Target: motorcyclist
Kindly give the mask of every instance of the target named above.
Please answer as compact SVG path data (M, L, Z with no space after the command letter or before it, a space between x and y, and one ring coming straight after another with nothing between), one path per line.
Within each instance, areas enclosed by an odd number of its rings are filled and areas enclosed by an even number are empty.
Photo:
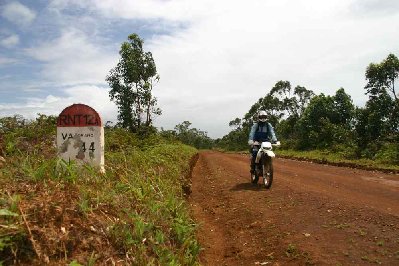
M267 114L265 111L261 110L258 114L258 122L253 125L249 134L249 138L248 143L251 147L252 158L251 159L251 168L250 170L251 174L255 174L255 161L256 157L259 147L260 143L265 142L263 141L268 141L272 143L277 143L277 139L274 130L272 126L268 121L267 123ZM259 143L259 145L253 145L257 143Z

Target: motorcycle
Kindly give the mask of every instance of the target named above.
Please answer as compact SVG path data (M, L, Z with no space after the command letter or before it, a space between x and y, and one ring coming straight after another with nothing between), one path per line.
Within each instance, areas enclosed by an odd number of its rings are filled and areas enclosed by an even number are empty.
M254 174L251 174L251 183L256 184L258 183L259 177L263 177L263 183L264 187L268 189L271 187L273 179L273 158L275 157L275 153L272 150L272 146L280 146L280 142L273 144L270 142L264 142L260 143L256 141L253 145L253 148L258 150L255 161L255 170Z

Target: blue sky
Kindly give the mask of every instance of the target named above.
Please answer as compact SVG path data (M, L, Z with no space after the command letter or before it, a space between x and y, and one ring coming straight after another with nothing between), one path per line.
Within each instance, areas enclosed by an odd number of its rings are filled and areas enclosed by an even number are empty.
M37 113L59 114L63 108L73 103L85 103L98 110L104 120L116 120L117 112L116 106L109 100L105 75L117 64L120 45L130 33L138 33L145 41L145 49L152 52L161 78L154 90L164 114L156 119L156 126L170 129L184 120L190 120L195 127L208 131L211 137L220 137L229 131L228 122L236 117L241 117L258 98L264 96L278 80L289 80L294 85L302 85L319 93L332 94L341 87L345 88L357 105L362 105L368 99L364 94L364 72L369 63L382 61L390 52L399 55L399 0L338 0L324 1L312 0L282 1L262 0L234 1L222 0L218 1L150 0L131 1L127 0L43 0L28 1L0 0L0 116L20 114L33 119Z

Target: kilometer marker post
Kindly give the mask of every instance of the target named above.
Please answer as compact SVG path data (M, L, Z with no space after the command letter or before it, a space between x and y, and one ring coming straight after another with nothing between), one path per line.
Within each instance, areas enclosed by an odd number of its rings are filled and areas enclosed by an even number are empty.
M57 120L57 140L58 156L68 162L73 160L79 163L87 163L95 167L100 169L101 173L105 171L104 166L104 128L99 114L92 108L83 104L73 104L62 111Z

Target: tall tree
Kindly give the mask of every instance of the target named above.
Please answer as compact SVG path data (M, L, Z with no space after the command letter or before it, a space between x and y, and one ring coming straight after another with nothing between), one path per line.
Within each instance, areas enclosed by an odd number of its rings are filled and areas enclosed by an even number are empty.
M377 132L384 133L385 136L396 136L399 132L399 100L396 86L398 82L399 74L399 59L394 54L390 54L380 63L372 63L367 67L365 75L366 75L367 84L365 88L369 97L366 108L369 109L366 113L373 117L368 118L369 121L374 121L377 123L370 128L378 129ZM367 134L375 136L375 133L370 132ZM384 121L381 126L379 121ZM378 134L378 138L382 137Z
M159 80L154 59L151 52L144 52L143 47L144 41L136 34L132 34L128 36L128 41L122 43L119 53L121 57L116 67L110 70L109 75L105 78L111 88L109 94L112 101L115 101L118 107L118 117L119 125L133 132L139 132L145 126L152 126L153 115L160 115L161 111L157 106L157 100L152 94L153 84Z
M235 119L230 121L229 124L229 126L234 128L235 129L241 129L242 124L241 124L242 122L240 118L235 118Z
M301 86L297 85L294 90L294 94L296 98L297 109L297 113L298 117L302 115L303 112L309 103L313 96L314 97L315 96L314 92L311 90L306 89L305 87Z
M399 60L394 54L390 54L380 63L372 63L367 67L366 72L367 85L366 86L367 93L372 96L377 96L377 97L385 92L387 92L393 97L395 101L398 101L398 96L396 92L395 84L397 81L399 74Z

